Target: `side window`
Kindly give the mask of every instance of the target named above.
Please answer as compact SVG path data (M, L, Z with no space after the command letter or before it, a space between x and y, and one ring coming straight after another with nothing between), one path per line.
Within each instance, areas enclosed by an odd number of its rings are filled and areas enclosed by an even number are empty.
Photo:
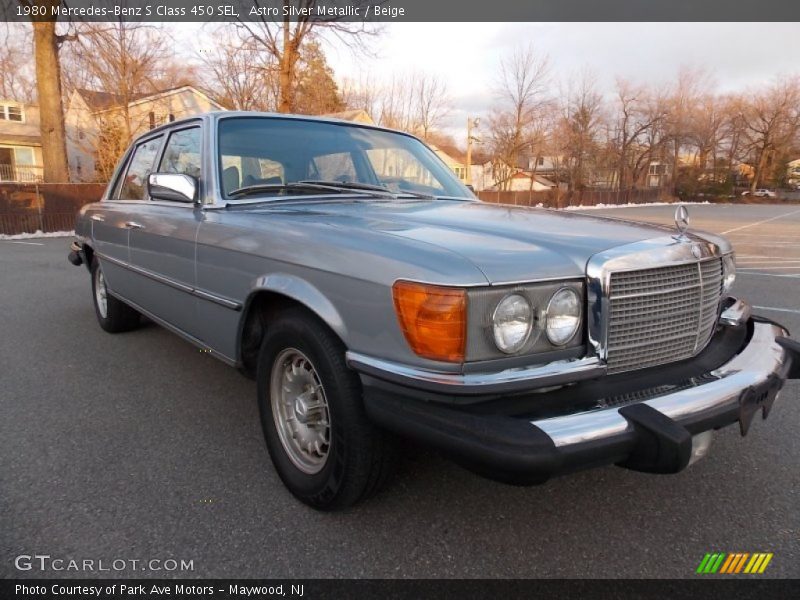
M142 143L136 147L128 166L117 198L121 200L143 200L146 196L148 175L152 172L155 160L164 136L160 136Z
M199 178L201 170L200 154L201 144L201 130L198 126L194 128L177 131L171 134L168 140L164 154L157 172L184 174Z
M343 152L318 156L314 158L309 166L309 170L308 174L310 178L329 181L348 182L359 181L351 153L347 152Z

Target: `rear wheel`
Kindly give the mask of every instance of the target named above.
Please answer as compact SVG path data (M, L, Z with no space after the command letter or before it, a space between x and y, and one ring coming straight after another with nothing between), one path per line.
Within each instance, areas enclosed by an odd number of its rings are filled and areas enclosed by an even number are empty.
M259 408L265 437L272 461L283 482L296 497L314 508L328 510L352 505L376 492L390 474L394 461L394 445L390 435L374 426L364 412L360 379L345 365L343 344L323 323L302 309L289 309L269 325L259 355L257 375Z
M92 276L92 284L93 302L97 318L100 325L107 332L114 333L128 331L137 327L140 322L140 314L135 310L109 293L103 272L98 260L94 258L92 262L91 272Z

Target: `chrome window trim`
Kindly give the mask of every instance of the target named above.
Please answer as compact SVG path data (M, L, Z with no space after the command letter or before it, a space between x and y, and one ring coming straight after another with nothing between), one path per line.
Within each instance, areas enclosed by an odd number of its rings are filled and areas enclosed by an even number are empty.
M732 250L728 241L718 237L720 244L716 243L694 234L687 234L682 240L672 236L657 237L616 247L596 254L588 260L586 270L587 292L587 302L586 313L589 344L604 363L608 357L608 322L610 283L611 273L637 271L647 269L685 265L698 263L715 258L721 258Z

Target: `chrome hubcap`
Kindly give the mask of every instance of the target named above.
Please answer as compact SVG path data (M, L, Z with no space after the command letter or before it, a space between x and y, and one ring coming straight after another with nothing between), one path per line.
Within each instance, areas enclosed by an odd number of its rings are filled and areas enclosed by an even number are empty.
M287 455L293 464L304 473L314 474L322 470L327 460L330 448L330 421L328 405L323 387L319 376L310 360L301 352L291 347L282 351L276 358L271 372L270 389L270 400L273 417L280 440Z
M95 298L99 313L103 319L107 318L107 290L102 270L98 268L96 271L95 292Z

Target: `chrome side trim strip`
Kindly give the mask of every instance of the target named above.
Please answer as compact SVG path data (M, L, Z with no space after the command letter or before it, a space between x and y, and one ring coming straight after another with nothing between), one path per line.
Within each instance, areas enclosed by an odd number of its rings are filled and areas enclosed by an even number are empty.
M711 373L715 380L708 383L648 400L644 402L671 418L676 419L704 411L720 409L738 404L741 393L749 387L764 383L774 373L779 373L787 361L787 351L776 342L776 337L786 336L787 332L781 327L767 323L754 323L754 331L751 340L741 353ZM557 447L585 443L617 435L633 429L632 425L619 413L618 407L532 421L531 423L549 435Z
M98 252L94 254L102 259L158 282L195 296L215 303L235 311L240 311L242 308L242 304L233 300L202 290L142 268Z
M556 361L547 364L509 369L497 372L457 373L438 372L401 364L348 351L346 357L348 366L361 373L389 382L434 392L464 395L473 395L508 392L519 390L535 391L535 389L599 377L605 374L606 370L597 357Z

